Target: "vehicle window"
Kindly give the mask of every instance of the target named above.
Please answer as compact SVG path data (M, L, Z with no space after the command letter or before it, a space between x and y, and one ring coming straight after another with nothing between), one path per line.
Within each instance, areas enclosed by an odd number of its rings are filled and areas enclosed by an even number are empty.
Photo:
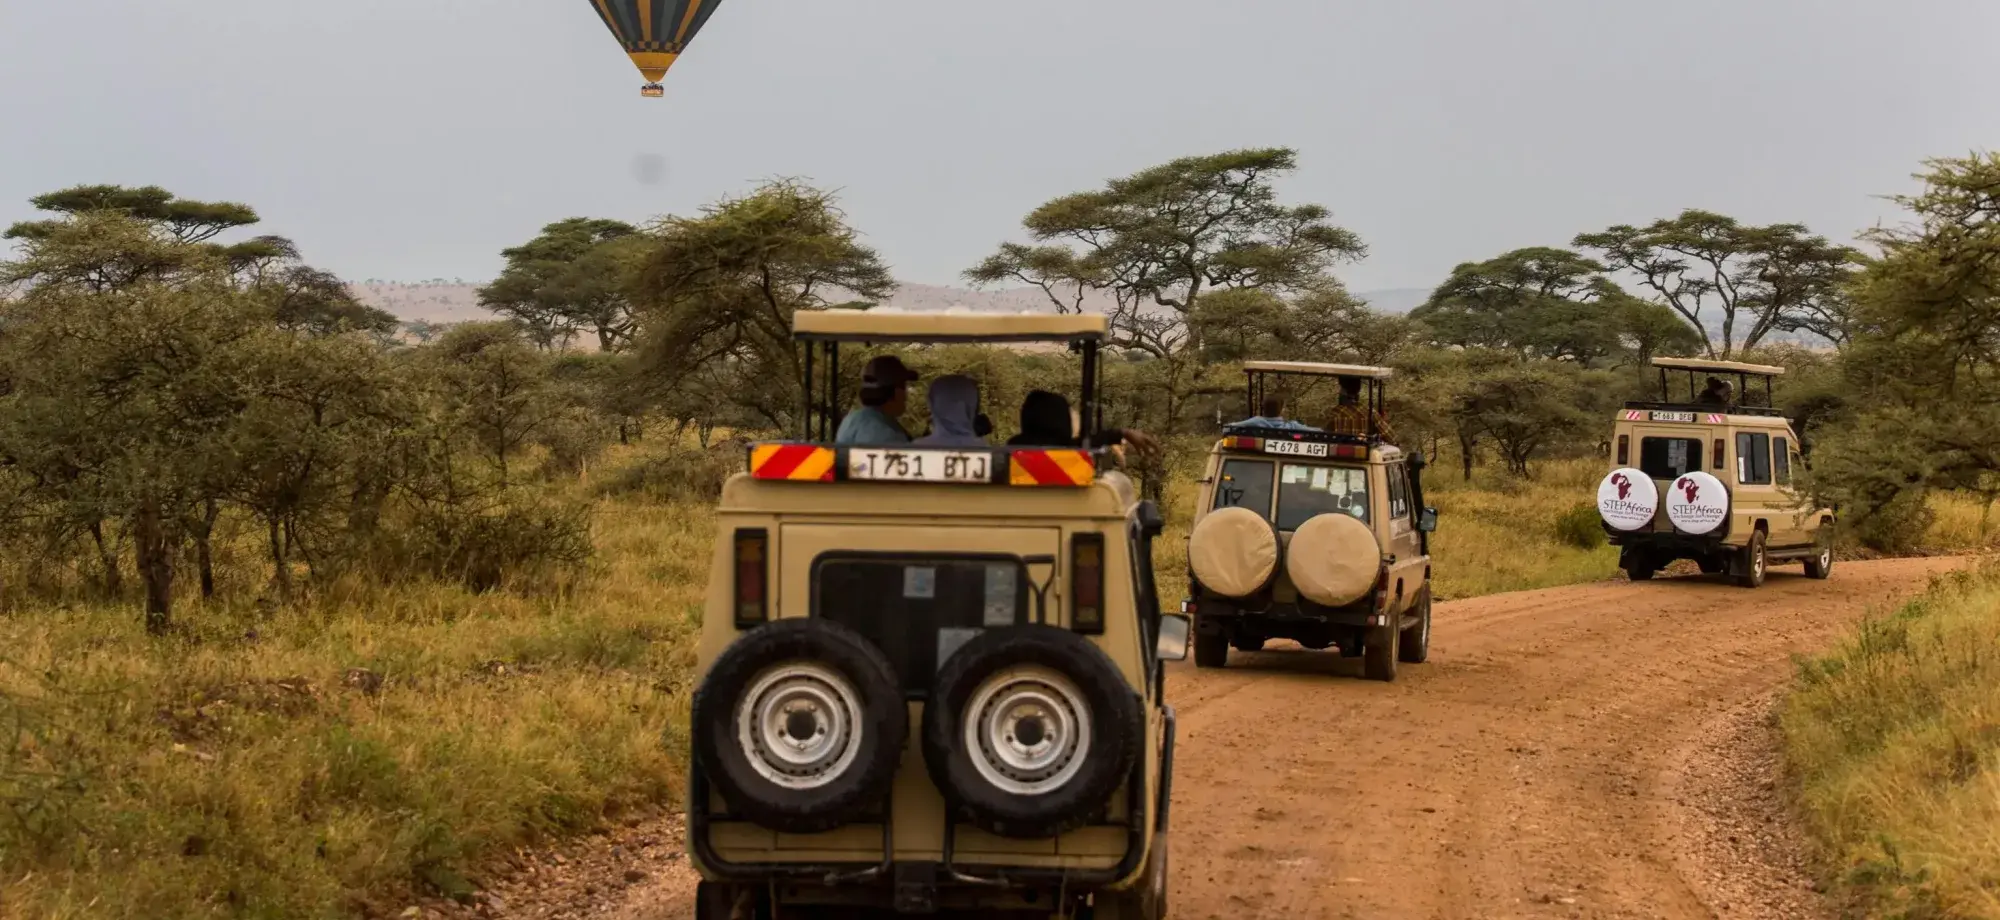
M1789 441L1785 438L1774 438L1772 459L1774 467L1775 481L1779 484L1789 484L1791 480L1791 462Z
M1287 463L1280 469L1276 525L1280 531L1292 531L1314 515L1331 512L1346 513L1366 523L1369 519L1369 495L1366 468L1323 466Z
M1244 507L1269 517L1272 500L1274 465L1271 461L1234 459L1225 461L1215 487L1215 508Z
M938 667L957 647L986 628L1028 623L1032 593L1024 567L1013 557L973 557L914 554L905 556L826 555L816 559L813 572L812 614L858 631L882 651L903 678L905 693L919 699L926 693Z
M1386 468L1391 519L1407 519L1410 513L1409 500L1409 490L1404 467L1399 464Z
M1772 480L1770 436L1766 433L1738 433L1736 445L1739 484L1762 485L1771 484Z
M1699 439L1658 437L1645 437L1641 439L1640 469L1652 478L1663 480L1674 479L1687 473L1701 470L1703 444Z

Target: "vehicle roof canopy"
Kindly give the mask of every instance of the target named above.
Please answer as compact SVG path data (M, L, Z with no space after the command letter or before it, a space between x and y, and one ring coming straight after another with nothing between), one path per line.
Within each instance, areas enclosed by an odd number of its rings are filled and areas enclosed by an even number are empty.
M1277 361L1250 361L1243 364L1245 372L1288 374L1334 377L1355 377L1379 380L1389 379L1393 372L1390 368L1371 366L1305 362Z
M1726 361L1689 358L1655 357L1652 362L1655 367L1666 370L1771 376L1779 376L1785 374L1785 368L1779 366L1763 365Z
M802 341L875 343L892 342L927 344L990 342L1101 342L1108 334L1109 320L1101 314L995 313L953 312L901 312L874 310L836 309L794 313L793 338Z

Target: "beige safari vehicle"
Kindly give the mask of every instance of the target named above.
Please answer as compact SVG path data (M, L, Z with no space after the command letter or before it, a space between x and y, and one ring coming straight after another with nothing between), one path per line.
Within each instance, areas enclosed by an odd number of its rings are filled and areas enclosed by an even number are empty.
M1166 914L1168 809L1176 720L1164 697L1163 663L1186 656L1189 620L1159 611L1151 549L1164 521L1106 454L1077 446L931 449L900 445L836 446L840 345L851 343L1067 343L1081 353L1080 416L1095 422L1099 346L1108 329L1104 316L892 313L832 310L797 314L792 331L805 348L806 438L751 445L749 469L726 482L698 655L687 823L699 918L912 915L1158 919Z
M1810 502L1795 490L1795 471L1804 470L1799 440L1789 420L1772 405L1772 381L1784 373L1783 367L1698 359L1656 358L1660 384L1659 402L1628 402L1615 421L1611 468L1598 487L1597 506L1610 542L1620 548L1620 564L1632 581L1648 580L1675 560L1694 560L1705 574L1726 574L1741 587L1760 587L1772 563L1802 562L1809 578L1826 579L1832 570L1833 513Z
M1251 418L1225 428L1207 460L1189 540L1190 597L1182 607L1194 619L1194 657L1198 668L1226 667L1229 650L1258 651L1271 639L1290 639L1314 651L1336 646L1345 657L1362 657L1364 677L1392 681L1400 663L1425 662L1431 625L1431 569L1427 537L1436 527L1436 511L1421 502L1422 455L1408 455L1385 438L1384 387L1392 371L1380 367L1288 362L1248 362L1245 366ZM1269 377L1332 379L1354 397L1327 430L1257 416Z

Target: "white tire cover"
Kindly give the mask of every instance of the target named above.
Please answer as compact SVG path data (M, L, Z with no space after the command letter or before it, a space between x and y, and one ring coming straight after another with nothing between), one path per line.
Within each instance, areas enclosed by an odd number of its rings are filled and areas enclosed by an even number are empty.
M1205 516L1194 526L1189 539L1189 563L1195 576L1202 586L1224 597L1239 598L1254 595L1268 585L1277 570L1279 551L1277 532L1266 518L1246 508L1232 507L1216 510Z
M1727 521L1730 509L1730 498L1722 482L1708 472L1694 471L1678 477L1670 486L1666 498L1666 506L1669 519L1679 531L1692 535L1703 535L1715 531Z
M1628 532L1641 530L1650 526L1658 509L1660 496L1654 480L1644 472L1630 468L1620 468L1611 472L1601 482L1597 494L1597 505L1601 518L1613 528Z
M1301 596L1323 606L1342 606L1363 598L1376 584L1382 562L1382 551L1374 534L1366 524L1345 513L1323 513L1310 518L1294 532L1286 552L1286 573Z

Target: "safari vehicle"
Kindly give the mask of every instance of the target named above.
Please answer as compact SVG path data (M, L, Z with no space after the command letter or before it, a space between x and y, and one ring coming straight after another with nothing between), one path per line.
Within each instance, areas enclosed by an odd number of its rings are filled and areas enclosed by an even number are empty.
M1256 652L1272 639L1290 639L1314 651L1336 646L1345 657L1362 657L1364 677L1393 681L1399 664L1426 661L1431 623L1431 570L1427 536L1436 526L1436 510L1422 505L1421 454L1407 455L1384 437L1384 387L1392 372L1380 367L1290 362L1250 362L1245 365L1250 424L1226 425L1207 460L1189 540L1191 598L1183 606L1194 619L1194 656L1197 667L1224 668L1230 648ZM1258 414L1269 377L1332 378L1357 397L1345 423L1309 430L1263 424Z
M1627 403L1615 421L1611 467L1598 488L1597 504L1605 532L1620 551L1620 564L1631 580L1646 581L1675 560L1694 560L1705 574L1726 574L1743 587L1760 587L1771 563L1802 562L1808 577L1826 579L1832 569L1832 511L1815 507L1795 491L1794 471L1803 469L1800 441L1790 421L1772 403L1772 382L1785 371L1782 367L1684 358L1655 358L1653 364L1659 371L1660 401ZM1696 378L1706 374L1711 389L1697 391ZM1714 389L1734 378L1733 392ZM1754 381L1763 383L1761 397L1754 392Z
M1190 621L1160 612L1150 560L1163 518L1103 452L1071 448L836 447L840 345L850 343L1052 342L1081 352L1080 417L1097 419L1098 348L1108 329L1104 316L919 314L831 310L797 314L792 331L806 351L805 438L751 445L749 468L726 482L700 640L690 733L693 753L687 815L690 858L700 874L696 911L700 919L915 914L1159 919L1166 913L1168 807L1176 720L1164 698L1163 662L1185 658Z

